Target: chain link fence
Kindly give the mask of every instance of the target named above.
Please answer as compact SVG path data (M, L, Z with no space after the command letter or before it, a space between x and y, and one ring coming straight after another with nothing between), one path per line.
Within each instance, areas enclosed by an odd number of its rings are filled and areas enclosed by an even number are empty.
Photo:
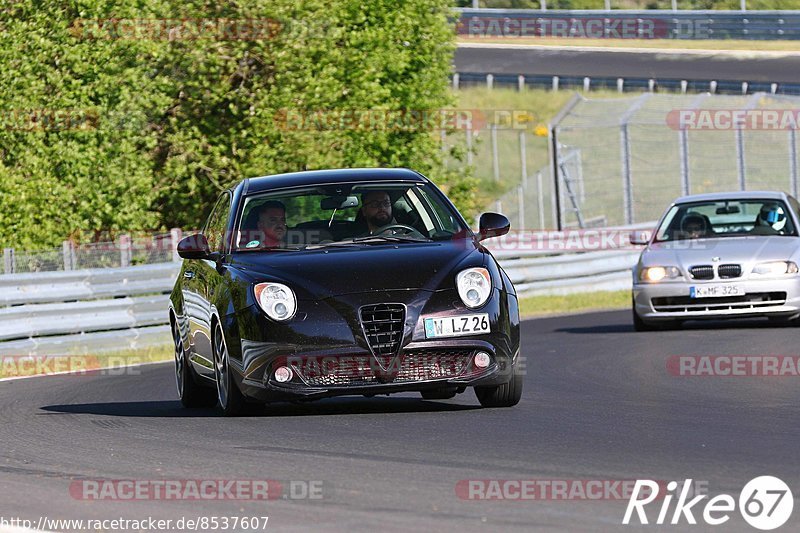
M800 98L762 93L743 96L711 95L676 95L645 93L637 97L606 99L589 99L576 95L550 125L551 161L548 176L557 192L552 198L555 228L636 224L657 219L669 203L680 195L733 190L784 190L796 196L798 192L798 124L800 120ZM529 222L529 210L544 203L521 188L516 195L517 208L513 207L515 191L500 200L505 212L516 222Z
M123 234L113 241L95 242L77 244L72 241L64 241L61 247L47 250L33 251L19 251L12 248L4 248L3 253L4 261L3 274L72 270L94 268L122 267L175 261L179 260L176 252L177 244L183 235L181 229L174 229L167 233Z

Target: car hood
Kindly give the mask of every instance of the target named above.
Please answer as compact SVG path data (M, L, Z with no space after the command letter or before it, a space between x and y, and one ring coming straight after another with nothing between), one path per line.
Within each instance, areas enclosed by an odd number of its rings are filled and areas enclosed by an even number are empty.
M744 236L742 237L731 237L693 241L676 241L651 244L642 254L641 261L642 266L678 266L686 268L700 264L711 264L711 262L749 264L767 261L796 259L800 242L797 237L777 236Z
M258 252L247 252L235 254L231 266L239 270L254 282L267 281L279 281L289 284L300 299L321 299L344 294L407 289L412 290L432 290L455 287L454 274L459 269L484 265L484 250L471 239L453 241L409 243L368 244L355 247L330 247L313 250Z

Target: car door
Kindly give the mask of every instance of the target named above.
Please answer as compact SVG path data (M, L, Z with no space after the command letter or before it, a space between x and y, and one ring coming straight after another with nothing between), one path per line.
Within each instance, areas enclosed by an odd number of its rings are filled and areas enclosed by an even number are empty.
M213 355L211 337L211 319L213 314L212 303L213 293L219 282L220 275L217 269L217 262L213 259L201 259L193 262L194 274L193 284L195 288L196 308L197 315L194 321L194 349L191 360L196 371L203 375L213 377ZM203 233L208 242L210 252L219 256L224 253L225 241L224 237L231 209L231 194L226 190L220 196L205 225Z

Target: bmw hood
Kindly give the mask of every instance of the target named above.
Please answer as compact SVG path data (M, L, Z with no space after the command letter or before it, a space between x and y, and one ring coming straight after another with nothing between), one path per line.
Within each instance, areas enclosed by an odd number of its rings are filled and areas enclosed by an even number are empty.
M311 250L289 251L245 252L236 254L231 265L256 282L271 281L286 283L295 291L299 299L321 299L346 294L396 290L435 290L455 287L455 275L460 269L484 265L484 251L470 239L452 241L411 243L393 243L360 245L356 247L333 246Z
M694 265L718 263L736 263L744 265L750 265L761 262L785 260L798 260L798 249L800 245L800 238L785 236L745 236L687 241L675 241L651 244L641 255L640 266L678 266L685 270Z

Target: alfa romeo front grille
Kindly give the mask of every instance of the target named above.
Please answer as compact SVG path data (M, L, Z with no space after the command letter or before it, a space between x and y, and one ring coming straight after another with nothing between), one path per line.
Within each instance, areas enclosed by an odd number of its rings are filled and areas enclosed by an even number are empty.
M694 266L689 269L690 274L693 279L714 279L714 270L712 265L697 265L699 266Z
M479 374L482 371L470 366L474 351L459 349L448 350L434 349L403 352L393 360L389 369L398 371L391 383L404 383L465 377ZM330 360L325 364L316 364L312 362L304 362L292 367L308 385L317 387L358 386L376 385L382 383L377 377L373 359L365 354L358 356L343 356L335 360Z
M405 307L401 304L378 304L361 307L360 317L367 342L376 357L387 356L394 356L399 350L401 344L405 319Z

